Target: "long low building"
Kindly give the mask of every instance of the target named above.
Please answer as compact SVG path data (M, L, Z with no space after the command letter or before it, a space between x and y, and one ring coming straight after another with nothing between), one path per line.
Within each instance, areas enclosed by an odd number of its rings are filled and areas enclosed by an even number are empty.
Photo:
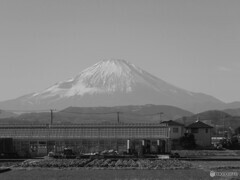
M115 124L82 124L60 125L4 125L0 125L0 138L11 138L13 141L13 149L21 156L32 156L30 157L47 155L50 151L61 152L66 147L72 148L75 153L89 153L112 149L121 153L125 152L136 153L162 153L169 152L171 147L170 136L170 129L168 125L163 123L161 124L153 123L155 124L139 123L130 124L122 123Z

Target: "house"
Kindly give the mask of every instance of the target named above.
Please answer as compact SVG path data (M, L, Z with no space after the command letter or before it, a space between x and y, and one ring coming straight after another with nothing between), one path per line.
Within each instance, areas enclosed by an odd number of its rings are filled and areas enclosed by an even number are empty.
M184 134L185 130L184 125L172 120L168 120L170 121L163 121L162 124L165 124L169 129L170 145L172 150L181 149L180 141L179 140Z
M172 120L168 120L170 121L164 121L161 123L165 124L169 127L170 131L170 138L173 139L178 139L183 136L184 132L184 125L179 123Z
M186 131L193 134L195 138L196 145L204 147L211 146L211 142L212 130L213 127L198 120L197 121L191 124L186 127Z

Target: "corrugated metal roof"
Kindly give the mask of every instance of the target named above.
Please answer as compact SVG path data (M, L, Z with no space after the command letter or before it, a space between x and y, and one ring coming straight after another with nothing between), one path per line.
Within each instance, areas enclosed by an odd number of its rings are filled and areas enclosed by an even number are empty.
M29 129L38 128L54 128L58 129L63 128L101 128L114 127L119 128L117 127L130 128L141 127L146 128L144 127L149 128L154 127L152 128L159 127L167 127L167 125L163 123L162 124L158 123L103 123L99 124L93 123L85 123L81 124L51 124L53 125L47 124L0 124L0 129L11 128L31 128Z
M29 139L87 139L118 139L145 139L170 138L169 128L165 125L160 125L158 126L83 126L85 127L79 126L73 126L66 128L59 127L61 128L54 127L48 128L44 127L32 128L20 127L14 128L8 127L10 128L0 128L0 137L3 138Z
M172 120L168 120L170 121L163 121L162 124L167 124L169 126L185 126L183 124L176 122Z

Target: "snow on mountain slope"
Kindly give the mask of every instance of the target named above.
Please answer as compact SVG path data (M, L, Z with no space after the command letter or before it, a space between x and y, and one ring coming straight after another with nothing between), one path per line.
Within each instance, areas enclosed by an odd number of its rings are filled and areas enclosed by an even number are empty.
M92 94L110 93L119 92L123 92L127 93L132 92L135 90L137 83L147 87L151 88L161 93L172 93L185 92L192 96L192 93L173 86L155 77L143 70L128 62L124 60L115 60L104 60L86 69L74 78L66 81L60 82L42 92L33 95L34 98L46 98L58 95L61 98L65 97L69 97L77 95Z
M43 91L0 103L1 108L15 109L24 108L32 109L47 108L65 108L69 106L81 106L85 107L90 106L107 106L130 105L156 104L161 105L173 105L194 112L198 112L212 108L222 108L226 104L211 96L199 93L194 93L174 86L156 77L136 66L124 60L110 59L112 60L103 60L84 70L74 78L65 81L59 82Z

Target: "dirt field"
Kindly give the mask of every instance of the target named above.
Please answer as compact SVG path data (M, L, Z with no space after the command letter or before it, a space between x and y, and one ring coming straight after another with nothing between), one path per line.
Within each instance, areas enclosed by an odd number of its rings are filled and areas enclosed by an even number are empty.
M194 167L199 169L210 170L218 168L219 169L233 169L240 170L240 161L191 161L191 163Z
M74 170L66 169L59 170L53 169L34 169L28 170L13 170L12 171L0 174L0 179L3 180L33 180L31 179L38 180L80 180L78 179L87 180L156 180L165 179L169 180L184 179L188 179L192 180L199 179L208 180L206 179L211 179L208 172L201 170L192 169L190 170L102 170L72 169Z
M167 170L111 170L107 169L101 170L97 169L77 168L67 168L63 169L51 168L15 168L11 171L0 174L0 179L3 180L51 180L77 180L81 179L86 180L158 180L162 179L171 180L179 179L180 180L184 179L188 180L196 180L200 179L204 180L211 179L239 179L235 176L229 177L221 177L217 176L213 177L210 177L210 171L221 172L235 172L240 175L240 161L192 161L193 168L189 169Z

